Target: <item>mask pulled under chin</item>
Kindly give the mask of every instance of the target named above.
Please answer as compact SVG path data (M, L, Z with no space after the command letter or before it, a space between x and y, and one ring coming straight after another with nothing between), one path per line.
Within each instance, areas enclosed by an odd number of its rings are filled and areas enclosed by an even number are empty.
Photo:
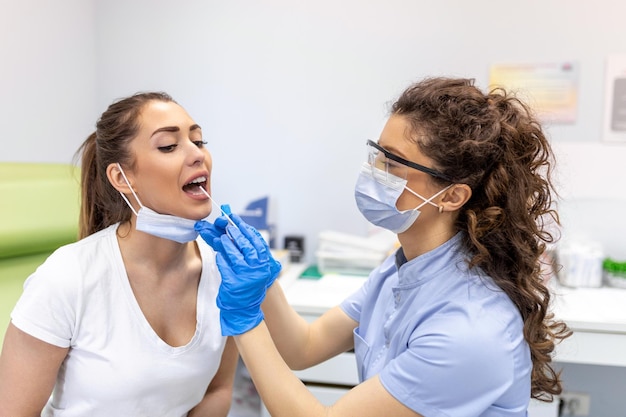
M160 214L143 205L139 210L137 214L136 230L150 234L154 236L175 241L181 243L185 243L193 241L198 237L198 233L194 228L196 220L185 219L177 216Z
M195 240L199 234L194 227L196 220L187 219L172 215L167 215L158 213L142 204L129 182L120 164L117 163L123 178L140 207L138 211L135 210L124 194L120 192L120 194L129 207L137 217L136 230L158 237L171 240L180 243L187 243Z

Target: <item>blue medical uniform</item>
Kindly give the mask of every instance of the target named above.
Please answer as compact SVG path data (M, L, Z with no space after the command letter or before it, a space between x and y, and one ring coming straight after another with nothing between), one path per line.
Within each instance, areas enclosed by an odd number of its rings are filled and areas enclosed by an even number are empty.
M505 293L479 269L467 269L467 255L460 246L463 234L459 233L443 245L410 261L406 260L401 248L373 271L364 286L340 304L343 311L360 324L354 331L355 351L361 382L378 374L384 388L400 402L425 417L457 417L526 416L530 397L532 363L529 348L523 336L523 321L517 308Z

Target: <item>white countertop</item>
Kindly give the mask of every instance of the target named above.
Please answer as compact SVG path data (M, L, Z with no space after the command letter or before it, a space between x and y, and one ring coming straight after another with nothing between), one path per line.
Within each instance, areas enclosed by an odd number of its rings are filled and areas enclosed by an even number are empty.
M362 284L366 281L367 277L363 276L357 276L330 274L325 275L320 278L298 278L302 272L306 269L306 266L299 264L291 264L279 279L279 281L291 306L297 311L302 314L321 315L326 311L342 302L345 298L360 288Z
M556 318L565 321L574 334L558 345L555 351L554 360L559 362L626 367L626 289L606 287L596 288L566 288L555 281L550 284L553 295L552 306ZM367 278L362 276L326 275L320 278L299 278L307 265L293 264L284 270L279 279L289 302L298 313L311 320L340 303L363 284Z
M622 333L626 334L626 289L609 287L589 288L573 288L565 287L556 283L551 286L553 294L553 307L555 316L564 321L574 330L595 331L599 332Z
M554 282L551 286L552 294L552 308L557 318L564 321L575 331L585 331L619 333L626 334L626 289L609 287L591 288L569 288ZM281 284L290 303L298 312L309 314L320 314L337 305L346 297L355 291L364 283L367 278L363 276L353 276L333 274L327 275L317 279L313 278L298 278L307 266L300 264L292 264L284 272L280 279Z

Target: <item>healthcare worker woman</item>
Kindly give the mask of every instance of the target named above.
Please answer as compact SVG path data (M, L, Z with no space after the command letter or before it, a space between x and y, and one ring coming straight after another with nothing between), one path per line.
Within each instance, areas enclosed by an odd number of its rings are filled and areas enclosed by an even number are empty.
M373 271L362 288L309 325L288 304L279 284L272 284L279 268L254 230L233 215L237 227L226 226L229 236L214 237L215 227L224 229L225 219L217 219L215 226L200 221L196 226L218 252L217 262L223 278L218 297L224 334L234 335L239 351L268 410L275 417L325 416L392 417L427 417L526 416L530 398L549 398L561 391L560 381L550 365L554 344L570 333L563 323L553 321L549 309L550 295L542 280L540 257L552 237L545 226L552 215L551 148L540 126L526 106L500 89L484 94L468 79L430 78L409 87L392 106L390 116L377 141L367 141L368 159L361 168L355 189L356 204L367 220L397 233L401 247ZM361 382L331 406L323 406L289 370L309 367L353 348Z
M226 416L230 407L234 377L238 355L233 340L221 335L218 309L215 302L221 278L215 263L215 253L194 231L195 222L208 216L212 205L200 187L210 188L212 162L199 125L168 95L161 93L140 93L113 103L101 116L94 132L82 145L82 202L80 220L80 241L58 249L28 278L22 295L13 311L0 358L0 416L137 417Z

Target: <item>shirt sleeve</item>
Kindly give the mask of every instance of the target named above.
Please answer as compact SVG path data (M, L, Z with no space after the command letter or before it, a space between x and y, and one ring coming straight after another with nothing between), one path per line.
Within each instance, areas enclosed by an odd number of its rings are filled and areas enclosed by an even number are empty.
M517 342L501 324L488 319L478 326L470 324L464 312L459 311L429 320L414 331L407 350L387 364L380 374L381 384L398 400L420 414L430 416L450 416L459 417L480 415L509 388L515 368L514 346Z
M66 251L62 248L53 253L25 282L23 292L11 314L11 322L18 328L26 333L43 341L61 347L69 347L76 321L77 285L76 263L72 261L72 257L66 255Z

